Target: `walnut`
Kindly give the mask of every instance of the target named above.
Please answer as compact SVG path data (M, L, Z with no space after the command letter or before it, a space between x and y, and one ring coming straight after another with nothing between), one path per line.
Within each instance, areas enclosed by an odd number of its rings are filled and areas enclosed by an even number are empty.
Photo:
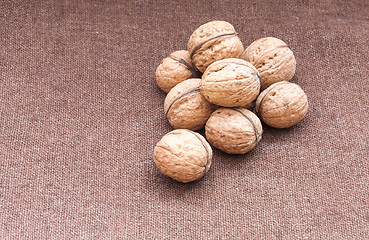
M200 87L201 92L207 100L216 105L228 107L245 107L251 104L257 97L260 91L260 75L254 66L245 60L232 58L221 60L211 64L204 73L201 80Z
M200 84L200 79L189 79L180 83L173 88L168 94L165 100L164 105L164 111L167 117L170 124L175 128L181 128L193 130L197 130L203 128L207 120L211 114L217 107L206 100L200 92L199 86Z
M210 167L212 158L212 149L204 137L197 133L186 129L178 129L170 132L164 136L157 144L154 150L154 161L160 172L180 182L185 183L199 179L207 173Z
M252 150L261 139L262 133L263 132L261 123L258 117L252 112L244 108L221 108L212 113L206 124L205 129L206 137L210 144L223 151L230 154L243 154Z
M306 95L299 85L292 83L284 81L273 84L262 92L257 99L255 106L255 110L258 115L262 120L263 122L272 127L279 128L287 128L292 126L300 122L305 116L307 112L308 108L308 100Z
M296 68L296 61L293 53L286 43L279 39L272 37L265 37L267 38L262 38L255 41L246 49L244 53L243 58L251 63L256 67L259 72L261 76L261 89L264 90L265 89L274 83L281 81L288 81L294 76Z
M185 50L181 50L172 53L167 57L163 59L159 65L156 70L156 80L158 85L164 92L168 93L173 87L179 83L192 77L192 78L199 77L199 73L194 70L189 53L189 52Z
M202 25L193 32L189 40L187 48L190 53L191 58L194 65L200 72L204 72L209 65L214 62L222 59L229 58L239 58L242 56L244 49L243 45L234 28L230 23L223 21L212 21Z

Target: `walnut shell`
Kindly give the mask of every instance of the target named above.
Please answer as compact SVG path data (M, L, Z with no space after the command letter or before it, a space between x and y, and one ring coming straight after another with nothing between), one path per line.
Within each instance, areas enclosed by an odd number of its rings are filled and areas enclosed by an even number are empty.
M172 53L167 57L163 59L159 65L156 70L156 80L158 85L163 91L167 93L175 86L179 83L192 77L199 77L199 73L194 70L189 53L189 52L185 50L181 50Z
M252 150L261 139L262 133L263 132L261 123L258 117L252 112L244 108L218 108L210 117L206 124L205 129L206 137L210 144L223 151L230 154L243 154Z
M200 72L204 72L209 65L214 62L220 60L227 58L239 58L242 56L244 49L243 45L234 28L230 23L223 21L212 21L202 25L194 31L190 37L187 48L190 53L191 58L194 65Z
M164 110L168 120L171 125L175 128L181 128L185 129L196 130L200 129L204 127L207 120L211 114L217 107L206 100L200 92L199 86L200 84L200 79L189 79L180 83L173 88L171 90L166 97L164 103Z
M255 41L246 49L244 53L243 58L251 63L256 67L259 72L261 76L261 89L264 90L265 89L274 83L282 81L288 81L294 76L296 68L296 61L293 53L286 43L279 39L272 37L265 37L267 38L262 38Z
M287 128L292 126L300 122L305 116L307 112L308 108L308 100L306 95L299 85L292 83L284 81L285 82L279 82L272 85L263 91L259 96L256 102L255 106L255 110L257 114L263 122L272 127L279 128Z
M212 63L207 69L203 75L201 80L200 87L201 92L209 102L220 106L231 107L245 107L251 104L257 97L260 91L260 75L254 66L248 62L241 59L229 58Z
M212 155L212 149L204 137L197 133L186 129L177 129L166 134L156 145L154 151L154 161L160 172L180 182L186 183L192 181L202 178L209 169L211 165Z

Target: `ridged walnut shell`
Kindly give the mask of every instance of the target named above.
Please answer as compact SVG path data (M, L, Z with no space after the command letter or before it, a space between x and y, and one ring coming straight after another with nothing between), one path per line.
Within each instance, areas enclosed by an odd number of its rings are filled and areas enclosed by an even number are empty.
M190 54L193 63L196 69L203 73L209 65L214 62L220 60L227 58L239 58L242 56L244 49L243 45L234 28L230 23L223 21L212 21L202 25L194 31L190 37L187 48Z
M300 122L305 116L307 112L308 108L308 101L307 96L300 86L296 84L289 82L279 82L272 85L263 91L259 96L256 102L255 106L255 110L257 114L261 119L265 123L270 126L276 128L287 128L292 126Z
M265 37L267 38L262 38L255 41L249 46L247 48L244 53L243 58L251 63L256 67L259 72L261 76L261 89L263 90L273 84L277 82L284 81L288 81L294 76L296 68L296 61L293 53L286 43L279 39L272 37Z
M212 63L203 74L201 81L200 88L201 92L209 102L220 106L229 107L245 107L251 104L257 97L260 91L260 75L254 66L248 62L241 59L229 58Z
M243 154L252 150L261 139L262 133L262 125L258 117L252 112L244 108L221 108L212 113L206 124L205 129L206 138L211 145L229 154Z
M185 129L196 130L200 129L204 127L206 122L212 113L217 107L206 100L200 92L199 86L200 84L200 79L189 79L180 83L173 88L171 90L168 94L165 99L164 106L164 110L168 120L171 125L176 129L181 128Z
M181 50L172 53L167 57L163 59L159 65L156 70L156 80L158 85L163 91L167 93L175 86L179 83L192 77L199 77L199 73L194 70L189 53L189 52L185 50Z
M180 182L186 183L197 180L203 177L209 169L211 165L212 155L212 149L204 137L197 133L189 130L182 129L178 129L170 132L164 136L157 144L154 150L154 161L160 172Z

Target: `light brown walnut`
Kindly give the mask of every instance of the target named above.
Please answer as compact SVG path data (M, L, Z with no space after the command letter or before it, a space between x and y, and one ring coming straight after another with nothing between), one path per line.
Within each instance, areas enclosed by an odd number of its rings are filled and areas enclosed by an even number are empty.
M245 107L251 104L257 97L260 91L260 75L254 66L248 62L241 59L229 58L212 63L203 74L201 81L200 88L201 92L209 102L220 106L229 107Z
M300 122L305 116L307 112L308 108L308 101L307 96L300 86L296 84L289 82L279 82L272 85L263 91L259 96L256 102L255 106L255 110L257 114L263 122L272 127L279 128L287 128L292 126Z
M156 80L158 85L163 91L167 93L175 86L179 83L192 77L199 77L199 73L194 70L189 53L189 52L185 50L181 50L172 53L167 57L163 59L159 65L156 70Z
M212 149L204 137L197 133L186 129L178 129L170 132L164 136L156 145L154 151L154 161L160 172L180 182L186 183L200 179L207 173L211 165L212 155Z
M272 37L265 37L267 38L262 38L255 41L249 46L247 48L244 53L243 58L248 61L256 67L259 72L261 76L261 89L264 90L265 89L274 83L282 81L288 81L294 76L296 68L296 61L293 53L286 43L279 39Z
M198 130L204 127L207 120L211 114L217 107L206 100L200 92L199 86L200 84L200 79L189 79L180 83L173 88L171 90L166 97L164 103L164 111L170 124L176 129L180 128L194 130Z
M239 58L242 56L244 49L243 45L234 28L230 23L223 21L212 21L202 25L194 31L190 37L187 48L190 54L193 63L196 69L203 73L209 65L214 62L220 60L227 58Z
M205 129L206 138L211 145L229 154L243 154L252 150L261 139L262 133L263 132L261 123L258 117L252 112L244 108L218 108L210 117L206 124Z

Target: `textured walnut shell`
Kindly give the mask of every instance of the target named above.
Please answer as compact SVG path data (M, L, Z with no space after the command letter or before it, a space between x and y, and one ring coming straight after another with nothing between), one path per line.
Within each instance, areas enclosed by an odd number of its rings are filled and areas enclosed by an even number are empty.
M243 154L252 150L260 140L263 131L261 123L258 117L252 112L244 108L221 108L213 112L206 124L205 129L206 137L210 144L223 151L230 154Z
M260 75L253 65L246 61L241 59L229 58L212 63L203 74L201 81L200 88L201 92L209 102L220 106L231 107L245 107L251 104L257 97L260 91Z
M172 53L167 57L163 59L159 65L156 70L156 80L158 85L163 91L167 93L175 86L179 83L192 77L199 77L199 73L194 70L189 53L189 52L185 50L181 50Z
M214 62L220 60L227 58L239 58L242 56L244 49L243 45L234 28L230 23L223 21L213 21L202 25L193 32L189 40L187 48L190 53L191 58L194 65L200 72L204 72L209 65Z
M256 67L259 72L261 76L261 89L264 90L265 89L274 83L282 81L288 81L294 76L296 68L296 61L293 53L286 43L279 39L272 37L265 37L267 38L262 38L255 41L246 49L244 53L243 58L251 63Z
M160 172L180 182L186 183L187 182L194 181L203 177L210 167L212 158L212 149L204 137L197 133L186 129L178 129L170 132L164 136L157 144L154 150L154 161Z
M279 128L287 128L292 126L300 122L305 116L307 112L308 108L308 100L306 95L299 85L293 83L287 82L279 82L272 85L263 91L259 96L256 102L255 106L255 110L257 114L263 122L272 127Z
M200 129L204 127L207 120L211 114L217 107L206 100L200 92L199 86L200 84L200 79L189 79L180 83L170 90L166 98L164 104L164 110L168 120L171 125L175 128L181 128L185 129L196 130Z

